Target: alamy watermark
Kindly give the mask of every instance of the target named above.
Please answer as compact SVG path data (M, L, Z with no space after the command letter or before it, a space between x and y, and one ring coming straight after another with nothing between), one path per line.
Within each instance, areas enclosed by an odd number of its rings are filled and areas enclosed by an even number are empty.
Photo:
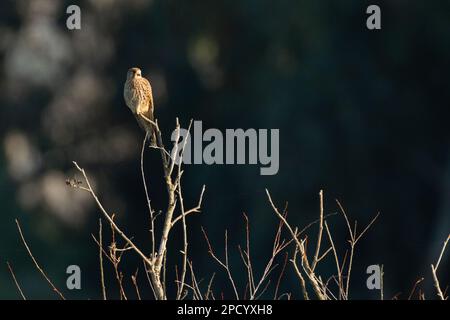
M380 30L381 28L381 10L379 6L377 5L371 5L367 7L366 12L366 13L371 15L366 19L366 25L369 30Z
M202 121L193 121L193 135L186 129L181 128L179 133L180 137L178 141L177 146L172 149L171 155L177 165L180 165L180 158L184 164L205 164L209 165L240 164L260 165L260 175L274 175L278 173L279 167L279 129L226 129L224 134L221 130L214 128L209 128L203 132L203 128ZM171 136L172 142L177 143L178 131L174 130Z
M66 274L70 275L67 278L66 282L66 286L69 290L73 290L75 289L80 290L81 288L81 268L77 265L69 265L66 270Z
M66 10L66 13L70 15L68 17L66 20L66 27L70 30L80 30L81 28L81 10L79 6L75 5L69 5Z
M366 281L366 285L369 290L381 290L383 274L383 266L377 265L369 265L366 270L366 272L369 276Z

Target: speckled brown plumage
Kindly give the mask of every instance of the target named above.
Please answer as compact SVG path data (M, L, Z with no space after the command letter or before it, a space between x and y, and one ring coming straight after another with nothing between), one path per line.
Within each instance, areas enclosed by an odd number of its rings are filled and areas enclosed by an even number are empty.
M153 121L154 119L153 113L154 109L152 90L150 83L146 78L142 77L141 70L138 68L130 68L127 73L127 79L124 86L124 98L127 106L135 116L140 126L148 133L149 137L153 137L153 126L140 115L142 115Z

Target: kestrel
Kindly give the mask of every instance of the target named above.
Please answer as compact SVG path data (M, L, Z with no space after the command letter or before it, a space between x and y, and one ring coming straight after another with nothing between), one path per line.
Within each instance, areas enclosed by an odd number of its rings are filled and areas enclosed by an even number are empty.
M155 138L153 130L153 125L144 118L154 121L154 117L153 113L154 109L152 90L150 83L146 78L142 77L141 70L135 67L129 69L127 73L127 78L124 87L124 98L127 106L135 116L139 124L146 132L149 138L151 136L151 143L155 144Z

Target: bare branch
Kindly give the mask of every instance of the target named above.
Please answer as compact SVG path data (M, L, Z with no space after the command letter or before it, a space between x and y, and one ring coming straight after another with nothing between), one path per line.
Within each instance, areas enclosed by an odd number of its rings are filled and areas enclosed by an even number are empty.
M214 272L213 275L212 275L207 287L206 295L205 296L205 300L208 300L210 295L214 300L214 298L213 293L211 287L212 289L212 284L214 280L215 274Z
M108 221L111 225L114 230L122 237L139 256L147 263L152 267L152 263L150 259L135 245L131 239L127 237L125 233L118 227L111 217L104 208L102 204L95 193L92 188L89 180L84 169L82 169L74 160L73 163L78 170L80 171L84 178L88 187L84 189L90 193L94 199L98 207L104 216Z
M150 222L151 244L151 256L153 257L155 253L155 239L154 212L152 208L147 185L147 180L145 175L144 166L144 152L148 136L148 132L146 134L143 141L141 152L141 159L140 163L141 169L141 174L145 193L147 202L147 205L149 210Z
M417 287L424 279L423 277L421 278L420 278L415 282L411 291L408 297L408 300L411 300L415 292Z
M19 221L16 219L15 221L22 241L28 253L36 267L51 287L59 296L62 300L66 300L62 293L58 290L51 280L48 277L44 271L40 266L33 255L23 235L20 225Z
M449 235L446 240L445 240L440 254L437 262L435 267L432 263L431 266L432 273L434 285L437 291L437 293L438 297L442 300L446 300L447 299L441 289L437 274L437 270L440 263L445 250L448 242L450 238L450 235Z
M303 276L302 275L300 269L298 268L297 261L298 247L296 247L293 258L289 261L291 261L293 265L297 275L300 281L302 291L304 300L310 300L309 297L306 287L306 283Z
M137 281L138 270L136 270L135 274L131 276L132 282L135 288L138 299L138 300L142 300L141 297L140 292Z
M100 217L99 222L99 240L98 244L99 248L99 258L100 270L101 284L103 300L107 300L105 284L104 276L103 261L103 254L102 235L102 222Z
M319 227L319 231L317 241L316 249L311 268L313 272L314 271L316 267L319 260L319 256L321 243L323 230L324 215L323 196L323 190L320 190L319 194L320 200L320 214Z
M312 286L315 293L319 300L326 300L326 294L321 287L317 278L311 268L308 261L306 254L306 250L303 242L299 240L298 235L297 229L294 230L290 225L286 219L280 212L273 202L269 192L266 188L266 193L273 210L279 218L287 228L291 234L292 238L295 242L298 249L301 255L302 266Z
M342 295L343 297L342 282L342 271L339 262L338 254L334 244L327 222L325 222L325 227L329 240L331 244L332 250L333 251L336 265L336 267L338 274L338 283L340 295L339 293L340 298Z
M197 213L201 211L201 209L200 211L202 205L203 197L206 187L207 186L203 185L200 195L199 200L196 206L195 207L184 212L184 216L186 216L192 213ZM181 214L172 220L172 227L179 221L183 219L183 214Z
M203 227L201 229L202 231L208 246L208 251L212 258L220 264L226 271L229 279L232 285L236 299L239 300L239 295L234 281L229 267L228 260L228 246L227 241L228 243L227 231L225 231L225 263L220 260L215 254L213 250L206 232Z
M13 270L12 267L8 261L7 260L7 265L12 277L15 284L23 300L27 300L18 282L16 278Z
M278 293L281 282L281 280L284 274L288 259L289 256L287 252L286 252L284 261L282 269L278 278L277 283L275 289L274 295L274 299L278 299Z

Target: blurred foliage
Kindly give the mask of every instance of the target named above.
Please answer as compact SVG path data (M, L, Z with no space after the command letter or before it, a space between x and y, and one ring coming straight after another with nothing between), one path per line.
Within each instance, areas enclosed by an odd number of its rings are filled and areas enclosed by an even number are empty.
M365 288L365 267L379 263L385 266L386 297L409 291L418 276L427 276L426 289L432 294L429 268L450 228L450 204L449 111L450 1L378 1L382 9L382 31L368 31L365 26L367 1L227 1L87 0L78 2L82 10L82 30L68 31L65 25L66 7L74 1L2 1L0 5L0 92L0 199L1 203L0 244L0 298L18 298L4 261L11 261L27 296L34 298L55 298L26 255L15 229L14 218L18 218L36 257L53 280L64 288L66 266L77 263L83 271L83 291L67 293L72 298L100 298L97 249L89 234L96 234L99 215L90 197L65 186L65 179L74 175L72 159L86 169L108 209L116 213L121 224L143 245L147 244L148 234L143 226L148 219L139 170L139 152L143 136L123 101L122 90L127 68L138 65L152 82L160 125L169 137L177 115L185 126L190 119L202 120L207 128L280 128L280 172L274 176L260 176L257 166L189 166L184 177L186 203L195 203L203 183L207 185L203 213L189 218L192 257L199 277L207 278L219 268L210 258L199 228L205 226L218 250L222 247L225 227L229 230L231 261L237 272L243 269L236 245L244 241L243 211L250 216L255 261L266 261L277 222L265 198L264 188L268 187L279 204L289 201L289 219L302 227L318 216L318 190L325 189L326 213L337 212L335 197L341 200L350 216L363 224L380 210L382 216L360 245L355 259L353 295L359 298L376 296ZM165 196L157 153L147 153L146 164L154 207L164 210ZM301 296L291 270L284 281L285 289ZM331 222L341 243L345 245L345 226L333 218ZM140 266L131 256L125 269L126 279ZM225 278L217 277L216 288L219 292L230 290ZM108 286L113 297L119 297L111 278ZM443 272L441 283L449 283L448 273ZM174 232L173 243L181 236Z

